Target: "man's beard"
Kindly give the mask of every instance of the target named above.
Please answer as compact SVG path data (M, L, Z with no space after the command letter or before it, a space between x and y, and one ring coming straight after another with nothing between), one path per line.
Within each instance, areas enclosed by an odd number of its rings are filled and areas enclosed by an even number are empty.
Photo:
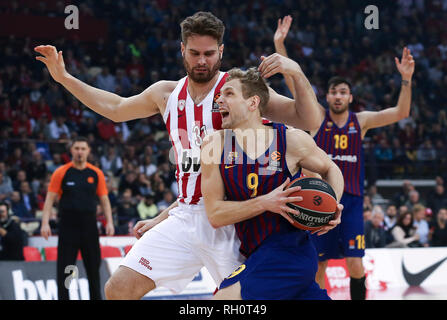
M221 61L219 58L218 60L211 70L209 70L207 66L208 71L207 72L199 74L195 73L194 68L191 68L189 64L187 62L185 58L183 58L183 63L187 73L188 77L193 81L197 83L205 83L211 81L216 74L219 69L220 69L221 65Z
M341 114L345 112L349 108L349 104L347 105L343 105L343 107L339 109L335 108L334 106L330 106L330 110L335 114Z

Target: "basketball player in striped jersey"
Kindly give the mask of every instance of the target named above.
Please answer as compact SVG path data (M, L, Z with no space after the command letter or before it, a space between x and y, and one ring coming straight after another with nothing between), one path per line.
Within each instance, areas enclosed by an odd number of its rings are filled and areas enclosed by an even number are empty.
M221 130L207 137L202 149L201 159L202 167L202 190L207 214L213 227L218 228L234 224L241 243L240 252L248 259L222 283L214 299L329 299L326 292L319 287L315 280L318 264L317 253L308 232L295 228L286 213L300 214L286 206L287 202L302 201L301 197L290 195L301 187L295 187L284 190L291 180L300 176L302 168L318 173L331 185L339 200L343 192L343 177L340 170L315 143L311 137L300 129L287 129L285 125L276 123L263 124L261 116L269 98L269 91L264 79L254 67L246 71L235 69L230 70L228 79L221 89L221 95L218 101L223 118L222 128L232 130ZM322 235L340 222L340 205L336 218L317 232Z
M52 46L39 46L34 49L42 55L35 58L45 64L54 80L62 85L85 105L94 111L116 122L120 122L147 117L157 114L162 115L171 139L177 168L176 176L179 187L179 196L176 202L153 219L140 222L135 226L138 240L106 284L105 291L107 299L139 299L158 286L169 288L175 293L179 293L194 277L202 267L206 266L217 285L242 261L238 251L239 242L233 225L214 230L208 222L203 203L201 189L200 146L205 136L221 128L222 120L216 100L228 74L219 71L224 47L223 42L224 24L210 13L199 12L181 22L181 51L187 76L177 81L158 81L138 95L126 98L92 87L68 74L65 68L62 53ZM267 118L305 129L312 125L317 110L311 87L297 63L278 55L263 58L264 65L268 67L264 76L269 77L269 70L283 65L286 74L293 78L300 94L298 99L293 100L279 95L272 90L265 114Z
M326 98L329 108L319 107L320 112L317 118L320 124L311 128L310 133L314 138L318 146L323 149L340 168L343 173L345 183L344 194L341 202L344 206L342 223L334 229L321 237L314 238L319 255L319 269L317 275L317 280L321 288L325 288L325 273L329 259L337 259L346 258L346 263L350 276L350 286L351 300L366 300L366 293L365 274L362 259L365 247L363 213L364 162L363 155L362 142L367 130L393 124L409 116L411 101L411 81L415 66L413 58L409 49L403 48L401 61L395 57L395 64L401 76L401 89L397 105L377 112L365 111L354 113L349 110L349 105L353 99L350 81L341 77L334 77L329 80ZM287 57L284 41L291 23L291 17L286 17L278 22L278 29L274 39L276 51ZM293 91L293 81L285 75L288 88Z

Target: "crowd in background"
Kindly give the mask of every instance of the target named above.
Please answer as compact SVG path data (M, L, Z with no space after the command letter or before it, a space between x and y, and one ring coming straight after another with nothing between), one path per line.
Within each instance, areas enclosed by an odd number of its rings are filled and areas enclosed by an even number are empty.
M196 2L177 0L100 1L86 0L79 4L80 14L109 21L108 37L89 42L54 39L51 44L63 51L67 71L84 82L125 97L139 93L160 79L177 80L185 75L180 49L180 21L199 10L211 11L226 23L225 46L222 71L236 66L245 68L259 65L261 56L273 53L273 38L278 18L291 14L293 21L286 43L289 56L298 62L311 83L321 104L325 106L326 81L335 74L351 79L354 100L351 106L353 111L379 110L396 105L400 89L400 77L395 66L394 57L400 57L403 46L409 47L417 63L413 81L411 116L393 125L369 131L365 139L366 177L371 191L377 179L433 179L447 168L446 136L447 128L447 0L419 0L375 1L380 11L379 30L367 30L364 25L364 3L360 1L336 0L327 1L297 0L253 0L249 1L219 0ZM158 116L116 124L89 110L53 80L42 63L35 60L34 46L42 44L38 39L11 36L0 38L0 177L0 201L8 200L13 214L23 221L39 220L51 174L59 166L70 161L69 141L77 135L88 137L92 150L88 161L105 171L118 234L130 234L135 221L154 217L173 202L178 195L174 165L169 161L170 143L162 118ZM395 246L389 220L401 223L388 212L398 212L402 218L409 211L417 222L416 203L420 203L429 232L415 240L423 245L430 244L444 214L441 208L447 208L443 181L430 197L413 202L411 193L377 204L378 190L369 192L365 200L365 222L374 232L378 220L386 232L385 245ZM58 9L47 8L43 0L31 9L14 0L0 5L0 14L18 13L43 16L65 15ZM270 85L281 94L291 96L280 75L269 78ZM101 229L105 222L102 213L98 209L98 224ZM57 211L52 215L54 231L57 235ZM432 199L438 195L442 205Z

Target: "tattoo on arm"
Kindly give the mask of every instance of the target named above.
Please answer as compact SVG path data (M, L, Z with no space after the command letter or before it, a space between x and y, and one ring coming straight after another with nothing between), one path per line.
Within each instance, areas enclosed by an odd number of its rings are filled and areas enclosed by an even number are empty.
M407 80L402 80L401 83L403 86L408 86L409 85L409 81Z

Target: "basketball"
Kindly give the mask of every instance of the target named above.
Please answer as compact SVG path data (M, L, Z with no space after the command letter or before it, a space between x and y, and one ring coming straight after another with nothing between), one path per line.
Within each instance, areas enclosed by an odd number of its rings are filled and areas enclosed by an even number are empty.
M300 229L313 231L318 229L325 225L334 218L337 205L336 194L330 185L322 179L310 177L294 179L286 188L287 189L292 187L301 186L301 190L290 194L290 196L301 196L304 200L292 203L286 203L289 207L300 212L299 216L288 212L289 216L295 221L294 226Z

